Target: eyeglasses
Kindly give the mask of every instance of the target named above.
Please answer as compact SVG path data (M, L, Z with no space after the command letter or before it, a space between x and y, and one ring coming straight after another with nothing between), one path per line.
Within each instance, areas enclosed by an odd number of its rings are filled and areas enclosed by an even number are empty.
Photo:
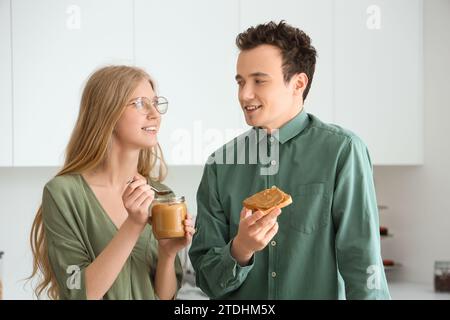
M168 108L168 101L165 97L161 96L158 96L151 100L145 97L139 97L134 100L135 101L130 102L127 106L134 105L139 112L143 114L148 115L151 111L152 107L156 107L155 108L160 114L164 114L167 112Z

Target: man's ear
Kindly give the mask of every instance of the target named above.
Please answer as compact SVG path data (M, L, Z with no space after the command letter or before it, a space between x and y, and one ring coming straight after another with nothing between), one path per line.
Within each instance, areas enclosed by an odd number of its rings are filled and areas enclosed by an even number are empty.
M303 96L303 93L305 90L309 81L309 80L306 74L304 73L299 73L294 75L292 80L294 81L293 86L294 84L294 94L299 96Z

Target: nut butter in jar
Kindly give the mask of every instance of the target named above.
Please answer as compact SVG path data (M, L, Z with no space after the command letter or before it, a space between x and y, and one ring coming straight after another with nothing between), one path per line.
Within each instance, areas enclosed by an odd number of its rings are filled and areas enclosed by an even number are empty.
M185 199L183 196L179 197L171 196L173 197L156 198L153 200L151 208L151 216L148 221L152 225L152 229L156 239L164 239L184 237L185 233L184 226L184 221L187 215L187 208L185 203Z

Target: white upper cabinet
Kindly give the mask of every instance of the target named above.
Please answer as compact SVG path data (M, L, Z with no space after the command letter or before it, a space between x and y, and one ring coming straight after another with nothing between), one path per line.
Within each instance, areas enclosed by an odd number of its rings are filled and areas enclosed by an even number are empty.
M100 66L119 63L133 64L133 0L79 0L75 1L61 0L14 0L12 3L13 61L14 141L14 166L60 166L63 162L65 149L77 117L82 88L89 75ZM146 19L150 21L155 14L150 13Z
M305 103L306 111L316 115L325 122L332 122L354 131L368 144L373 165L417 165L423 163L423 109L422 0L279 0L193 0L189 1L173 0L0 0L0 166L59 166L63 164L64 153L78 113L82 89L88 77L95 69L108 64L129 64L143 67L156 81L158 94L169 98L169 111L163 117L159 139L167 162L172 165L191 164L204 164L210 153L248 128L240 107L235 79L238 50L235 45L236 36L251 26L272 21L284 20L308 33L318 53L316 68L311 89Z
M414 165L423 163L423 80L422 71L423 67L422 46L422 0L346 0L335 2L335 68L334 77L336 103L335 122L357 133L367 143L374 164L389 165Z
M235 80L237 49L235 45L235 38L239 30L238 15L238 0L218 0L214 1L204 0L183 1L165 0L135 0L135 29L136 65L142 67L155 79L157 86L157 94L167 97L169 101L169 111L163 115L159 140L167 162L172 165L187 164L204 164L209 154L242 131L241 124L242 116L237 96L237 86Z
M302 30L311 38L312 44L315 48L318 54L315 71L309 92L304 105L306 111L315 115L325 122L333 122L333 8L333 4L332 0L319 0L315 1L305 0L282 0L278 1L268 0L245 0L240 2L241 10L240 27L240 31L244 31L249 27L272 21L278 22L283 19L288 23Z
M0 166L12 166L13 163L12 158L13 143L12 128L12 92L11 69L11 40L10 17L10 4L11 0L0 0L0 71L0 151Z

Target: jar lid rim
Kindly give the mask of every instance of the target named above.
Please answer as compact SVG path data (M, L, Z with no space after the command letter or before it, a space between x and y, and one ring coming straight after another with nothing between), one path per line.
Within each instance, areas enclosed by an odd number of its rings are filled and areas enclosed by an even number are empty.
M173 202L177 203L178 202L185 202L185 197L183 196L178 196L172 195L174 196L164 197L159 198L157 197L153 200L158 203Z

